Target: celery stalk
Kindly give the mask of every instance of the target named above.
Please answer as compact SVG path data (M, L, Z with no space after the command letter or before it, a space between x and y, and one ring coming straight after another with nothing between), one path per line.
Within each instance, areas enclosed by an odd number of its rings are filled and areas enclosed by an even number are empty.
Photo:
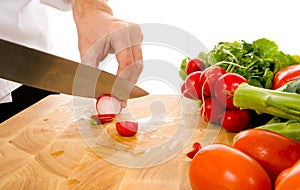
M242 109L250 109L254 110L259 113L265 113L273 115L279 117L289 119L293 119L300 120L300 94L284 92L273 90L256 87L250 85L246 83L242 83L236 90L234 94L233 101L234 105Z

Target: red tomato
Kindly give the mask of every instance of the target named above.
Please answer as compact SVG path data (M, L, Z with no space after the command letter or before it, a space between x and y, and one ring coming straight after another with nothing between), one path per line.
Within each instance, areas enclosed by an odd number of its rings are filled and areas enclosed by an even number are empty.
M281 172L277 177L275 181L275 182L274 186L277 187L279 183L280 182L287 176L290 171L291 171L292 167L290 167L286 169Z
M218 66L211 66L207 68L202 72L202 73L200 77L200 85L202 86L203 92L206 96L211 96L211 92L214 92L214 87L216 82L218 78L226 73L226 71L222 68Z
M189 170L189 178L191 186L193 190L271 190L271 183L269 178L267 174L264 170L255 160L244 153L238 150L223 144L214 144L203 148L196 154L191 163Z
M233 105L233 99L234 93L238 86L242 83L247 82L247 80L242 76L238 74L234 73L227 73L223 75L216 81L214 89L215 95L215 96L220 103L225 107L231 109L237 109L237 107Z
M193 99L197 99L201 100L202 98L201 85L200 87L199 79L202 72L203 71L196 71L187 76L186 80L185 81L185 86L187 93L189 93L191 97L195 98Z
M222 127L231 132L239 132L244 129L247 128L250 120L250 115L248 111L249 110L241 110L237 109L233 110L227 109L223 114L220 120Z
M299 64L297 65L292 65L284 68L278 71L275 75L273 80L273 84L272 89L274 89L274 90L279 88L288 82L295 80L298 78L300 78L300 66Z
M221 117L223 112L225 111L225 108L221 105L219 103L215 98L209 97L210 98L205 98L203 103L200 108L200 113L205 122L212 122L219 123Z
M186 74L188 75L196 71L203 71L205 69L205 65L203 61L204 60L202 60L198 58L192 58L194 59L190 59L187 63L186 68Z
M293 165L300 157L300 143L287 137L278 134L267 130L257 129L249 129L241 132L236 135L233 143L233 147L240 150L253 158L258 161L268 174L272 182L275 182L276 177L284 170Z
M284 172L283 176L280 175L282 174L278 175L282 177L280 179L279 177L277 181L276 179L276 183L275 190L300 190L300 181L299 183L300 175L300 160L298 160L293 166L288 169L283 171Z

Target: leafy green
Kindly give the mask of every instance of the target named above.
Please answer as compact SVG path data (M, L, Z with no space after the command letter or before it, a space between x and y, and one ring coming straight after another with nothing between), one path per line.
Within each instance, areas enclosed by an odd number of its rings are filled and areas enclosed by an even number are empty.
M295 93L300 94L300 78L299 78L294 81L288 83L284 86L282 91L285 92Z
M273 80L275 73L281 69L293 64L300 64L300 56L287 54L279 50L278 46L275 42L270 40L266 38L262 38L249 43L243 40L239 41L229 42L221 42L216 45L211 51L207 52L199 52L198 58L202 59L207 67L213 65L218 65L225 69L227 72L231 72L239 74L243 76L248 80L249 84L255 86L263 88L271 89ZM182 79L185 80L186 76L185 70L187 61L190 59L186 57L182 62L179 73Z
M299 142L300 142L300 121L298 120L287 120L289 121L281 122L270 123L260 126L256 128L261 129L272 131L276 133L278 133L284 136L286 136Z
M229 42L221 42L215 46L209 53L201 52L199 53L198 57L203 60L206 66L217 65L221 66L223 68L228 72L233 72L239 74L243 76L248 80L249 84L259 87L270 89L272 85L273 78L276 72L283 68L296 63L300 63L300 57L296 55L292 56L279 51L278 45L273 41L269 40L265 38L262 38L249 43L243 40L239 41ZM180 71L180 75L184 81L186 77L185 71L186 63L187 59L183 59Z
M187 63L190 58L186 58L184 59L183 59L180 66L179 75L183 80L185 80L187 76L186 71L186 67Z

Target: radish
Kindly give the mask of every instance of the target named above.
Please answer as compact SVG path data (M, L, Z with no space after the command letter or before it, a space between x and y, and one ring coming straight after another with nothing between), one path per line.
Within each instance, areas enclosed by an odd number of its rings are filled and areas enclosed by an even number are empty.
M202 93L200 83L200 77L202 73L202 71L196 71L187 76L187 77L184 83L185 85L185 92L189 94L189 96L190 96L195 99L202 100Z
M187 63L186 68L186 74L188 75L194 72L199 71L203 71L206 67L204 63L204 61L199 58L195 57L197 58L190 59Z
M239 109L239 107L234 105L233 100L235 93L236 89L243 83L247 83L247 80L242 76L238 74L234 73L226 73L219 77L215 83L214 89L214 93L216 98L219 102L220 104L229 109ZM244 101L248 101L250 100L246 100Z
M122 102L116 97L110 94L104 94L97 98L96 107L96 109L98 113L98 115L96 115L92 116L92 119L96 120L99 124L112 121L116 115L120 114L122 110ZM128 137L133 136L137 133L138 129L138 122L132 121L120 121L115 124L117 132L122 136L124 137Z
M96 109L99 115L108 114L118 115L122 110L122 104L121 100L120 100L116 97L110 94L104 94L97 98L96 107Z
M137 133L138 129L138 122L132 121L121 121L116 123L116 129L119 134L124 137L128 137L133 136Z
M186 153L186 156L192 159L193 159L195 155L202 147L200 143L199 142L195 142L193 145L193 150L189 151L191 152Z
M113 121L113 120L115 116L114 114L97 114L99 115L95 114L97 115L93 115L89 118L96 120L94 121L97 122L92 124L96 124L96 125L104 123Z

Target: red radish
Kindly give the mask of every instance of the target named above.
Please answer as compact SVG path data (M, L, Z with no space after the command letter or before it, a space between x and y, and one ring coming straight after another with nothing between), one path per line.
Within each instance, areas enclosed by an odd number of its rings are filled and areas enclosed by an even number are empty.
M193 98L186 89L185 83L186 82L182 83L181 88L181 92L184 97L191 99L193 99Z
M218 66L211 66L207 68L202 72L202 73L200 77L200 86L202 87L203 93L207 96L214 96L214 94L210 92L214 92L214 88L215 84L218 79L219 78L227 72L222 68Z
M112 121L114 119L115 115L113 114L99 114L97 115L92 115L91 118L95 120L97 123L98 124L99 124Z
M248 110L232 109L227 109L223 114L221 118L221 124L223 128L230 132L239 132L247 128L249 124L250 119L250 115Z
M221 117L223 112L225 111L225 107L222 106L215 98L211 97L207 98L205 98L203 103L200 108L200 113L202 117L205 122L210 122L219 123Z
M132 121L121 121L116 123L116 129L119 134L124 137L128 137L133 136L137 133L138 129L138 122Z
M185 84L186 92L190 94L194 99L198 99L201 100L202 98L202 93L200 83L200 76L202 72L203 71L196 71L187 76L186 81L185 79Z
M238 74L234 73L227 73L223 75L216 81L214 88L214 91L216 99L218 100L220 104L227 108L232 109L237 109L237 108L233 103L233 99L235 91L241 83L244 83L248 81L242 76Z
M186 74L188 75L196 71L200 71L204 70L206 66L205 65L203 61L199 58L192 58L194 59L190 59L187 63L186 68Z
M96 109L99 115L108 114L112 114L117 115L121 112L122 108L122 104L121 100L120 100L116 97L110 94L104 94L99 97L98 98L96 104Z
M187 156L188 157L192 159L193 159L193 158L198 151L202 148L201 144L199 142L195 142L193 145L193 150L192 150L186 154Z

